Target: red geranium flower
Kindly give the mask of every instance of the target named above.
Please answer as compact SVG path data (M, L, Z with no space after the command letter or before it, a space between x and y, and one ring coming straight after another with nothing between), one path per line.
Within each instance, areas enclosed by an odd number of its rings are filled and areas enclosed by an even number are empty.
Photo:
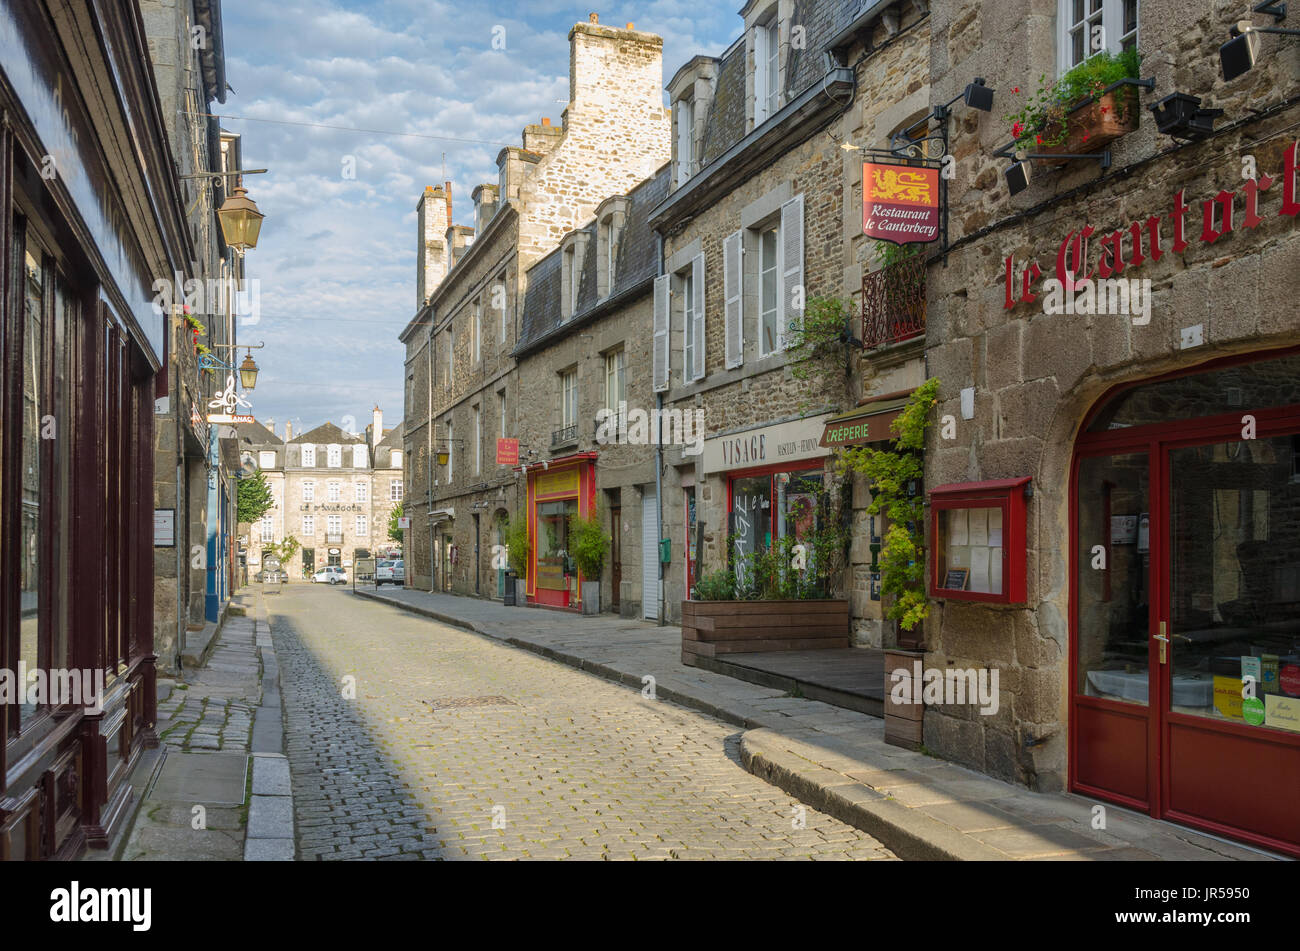
M1014 87L1013 92L1015 94L1019 94L1020 92L1020 87L1016 86L1018 87Z
M1012 133L1014 138L1019 138L1023 131L1023 125L1019 122L1014 122L1012 128Z
M1041 145L1042 143L1042 137L1043 136L1040 135L1036 136L1036 144Z

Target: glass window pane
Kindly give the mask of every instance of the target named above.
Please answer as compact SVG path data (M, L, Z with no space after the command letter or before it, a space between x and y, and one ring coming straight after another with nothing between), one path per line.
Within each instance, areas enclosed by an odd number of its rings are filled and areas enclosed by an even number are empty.
M44 338L45 288L41 261L38 255L28 251L24 259L25 275L23 321L21 502L19 566L20 612L20 647L18 659L30 671L39 670L41 663L39 644L45 631L40 612L40 596L43 574L41 560L42 535L48 521L42 489L40 421L47 411L42 384L45 353ZM21 719L26 719L35 709L35 704L19 703Z
M1170 450L1170 641L1172 681L1171 702L1173 711L1244 723L1263 728L1296 729L1300 712L1300 482L1295 479L1300 438L1284 436ZM1247 677L1254 680L1253 690L1244 689Z
M1254 411L1300 404L1300 354L1232 366L1206 373L1194 373L1168 380L1139 386L1119 394L1095 416L1087 430L1093 432L1229 413L1245 413L1248 406Z
M1149 602L1149 465L1147 453L1085 458L1079 465L1078 488L1077 581L1077 691L1081 694L1146 705L1149 697L1148 658L1150 625Z
M1072 24L1080 22L1083 19L1085 11L1085 0L1073 0L1073 13L1071 21Z

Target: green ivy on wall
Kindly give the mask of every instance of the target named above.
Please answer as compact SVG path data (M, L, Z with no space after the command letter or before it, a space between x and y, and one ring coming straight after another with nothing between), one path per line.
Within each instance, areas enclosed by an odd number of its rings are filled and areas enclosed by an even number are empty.
M885 616L898 621L903 630L912 631L928 614L931 607L926 595L923 494L907 495L908 483L922 478L925 431L931 425L930 412L936 399L940 380L932 377L914 391L904 410L891 426L896 435L889 450L867 446L846 448L839 456L838 467L841 475L853 472L862 473L869 481L873 497L868 510L872 515L884 514L890 523L882 541L880 559L882 596L891 597Z

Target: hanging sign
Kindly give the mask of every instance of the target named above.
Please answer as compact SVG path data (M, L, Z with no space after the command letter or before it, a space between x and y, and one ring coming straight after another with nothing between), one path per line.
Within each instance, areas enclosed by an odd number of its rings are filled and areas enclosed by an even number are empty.
M935 168L875 163L863 163L863 231L866 236L898 244L929 243L938 240L940 221L939 169Z
M497 451L496 460L498 465L517 465L519 461L519 439L502 437L497 439Z
M209 423L218 424L228 424L251 423L255 421L253 415L209 414L205 417Z

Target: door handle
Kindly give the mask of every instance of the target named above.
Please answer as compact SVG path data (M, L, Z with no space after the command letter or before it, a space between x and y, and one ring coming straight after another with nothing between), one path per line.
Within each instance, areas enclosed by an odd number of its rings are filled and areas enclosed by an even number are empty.
M1159 642L1159 662L1163 664L1167 663L1167 646L1170 638L1166 635L1167 625L1166 621L1161 621L1159 625L1159 633L1152 636Z

